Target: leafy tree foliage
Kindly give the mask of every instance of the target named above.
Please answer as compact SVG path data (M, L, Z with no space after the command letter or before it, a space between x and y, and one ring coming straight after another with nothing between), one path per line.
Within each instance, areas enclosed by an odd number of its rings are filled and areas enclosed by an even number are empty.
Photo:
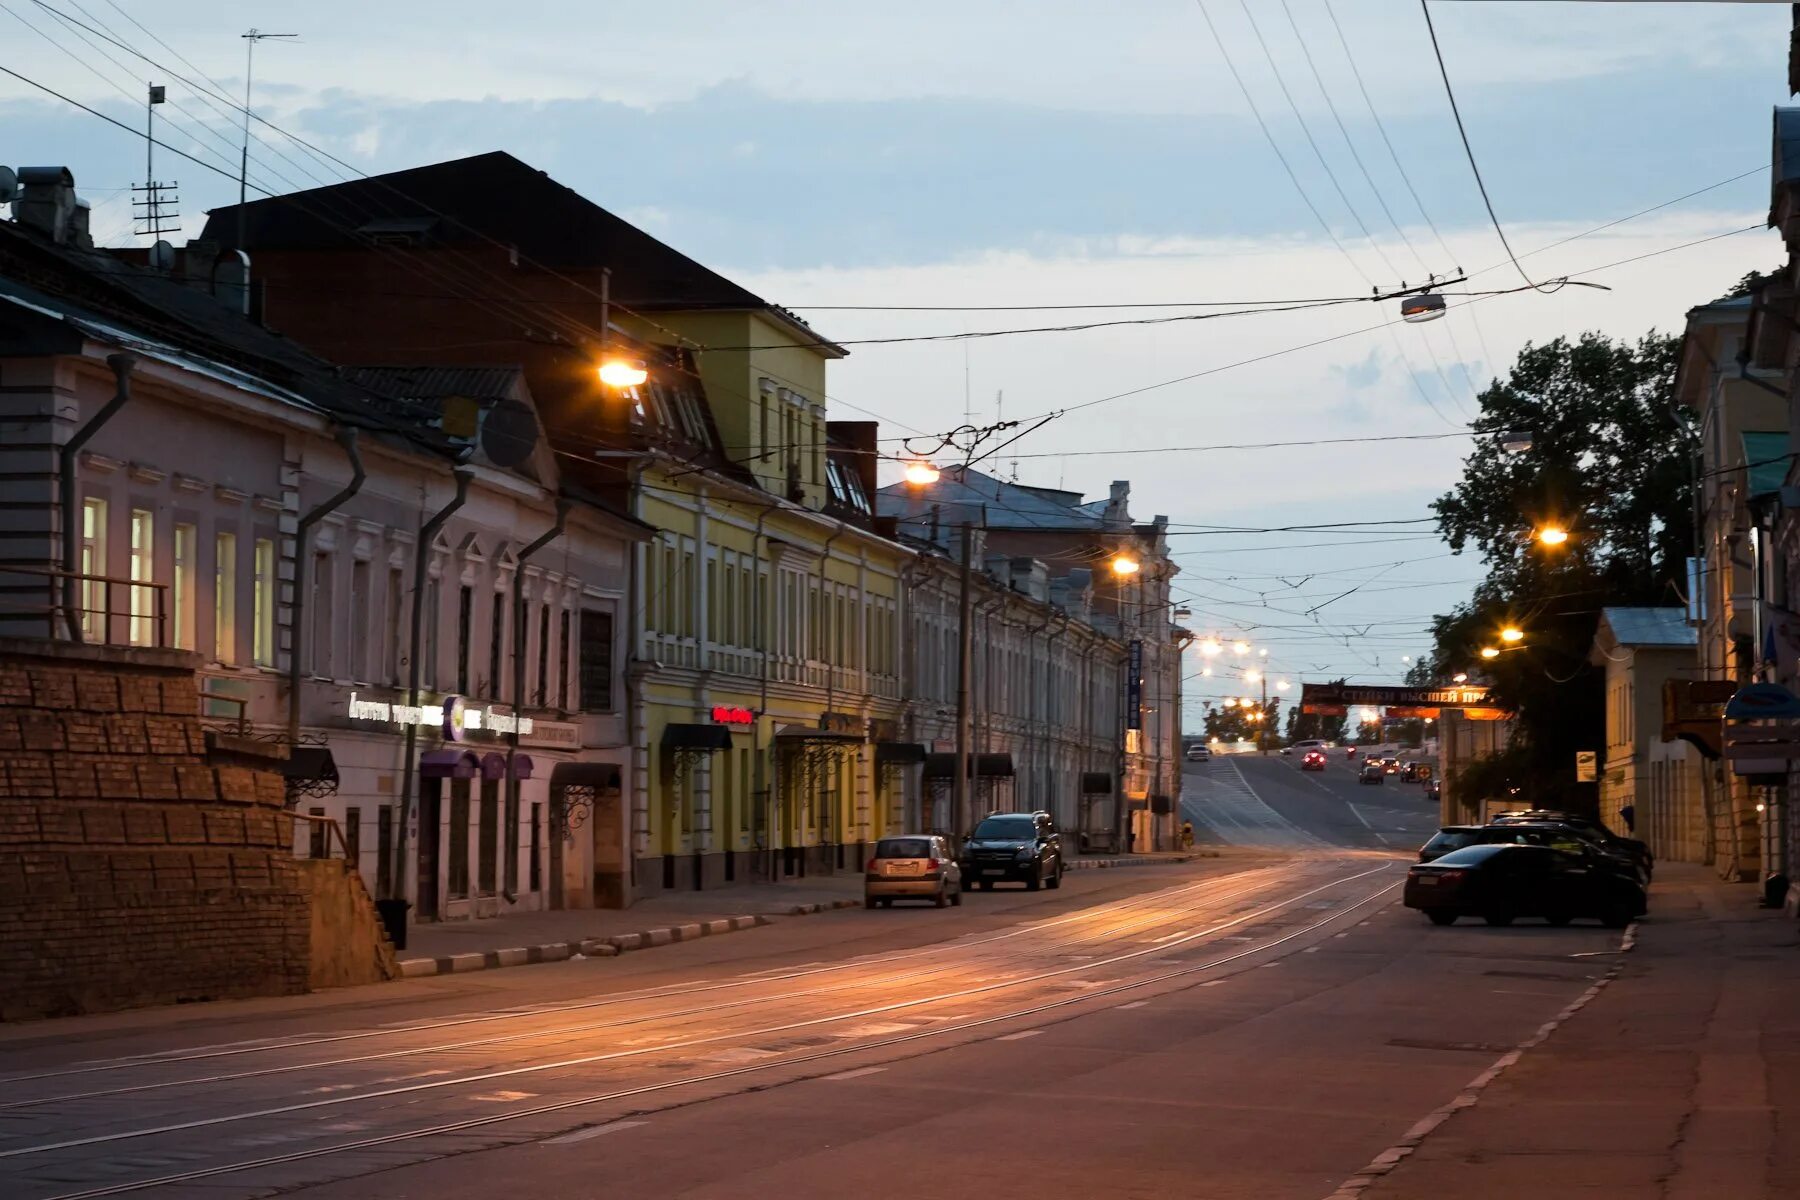
M1279 713L1279 701L1273 698L1268 701L1264 719L1259 722L1251 718L1262 707L1257 703L1230 707L1208 703L1205 709L1205 730L1208 738L1224 741L1256 741L1260 730L1268 729L1271 745L1275 742L1277 735L1276 724Z
M1473 548L1489 569L1468 603L1434 621L1434 674L1441 679L1463 670L1519 712L1514 744L1522 752L1507 756L1507 779L1533 802L1591 808L1592 786L1573 783L1574 752L1599 747L1605 734L1600 671L1586 662L1599 612L1606 605L1679 605L1692 543L1692 459L1698 443L1690 415L1672 402L1677 340L1652 333L1631 345L1592 333L1522 350L1510 374L1481 393L1477 434L1531 430L1533 448L1509 455L1492 436L1478 436L1459 487L1433 503L1441 531L1457 554ZM1568 530L1570 539L1558 548L1533 542L1532 529L1554 523ZM1526 634L1515 647L1499 641L1497 632L1510 624ZM1482 646L1502 650L1493 660L1479 657Z

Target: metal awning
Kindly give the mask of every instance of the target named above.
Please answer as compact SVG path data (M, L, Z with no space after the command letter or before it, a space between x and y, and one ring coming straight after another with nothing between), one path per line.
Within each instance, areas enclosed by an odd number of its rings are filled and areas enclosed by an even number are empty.
M441 749L424 752L419 758L419 777L426 778L474 779L481 775L482 767L481 761L473 752L452 749Z
M1107 772L1083 772L1080 781L1080 790L1082 794L1113 794L1113 779L1111 774Z
M481 758L481 779L489 781L505 780L507 774L507 755L497 752L490 752ZM520 780L527 780L532 778L534 763L529 755L515 753L512 761L514 777Z
M995 753L969 754L971 775L977 778L1011 778L1015 774L1011 753ZM926 756L924 775L925 779L953 779L955 775L956 755L952 753L933 753Z
M696 723L671 723L664 726L661 742L663 748L713 751L731 749L731 731L722 725Z
M290 797L301 795L320 797L336 793L340 778L333 755L328 747L316 745L295 745L290 748L289 757L282 763L281 772L285 788Z
M877 765L909 765L927 761L927 751L922 743L884 741L875 743L875 761Z
M599 762L573 762L564 761L553 764L549 783L554 788L558 786L573 787L590 787L600 791L619 789L621 785L621 768L618 764Z

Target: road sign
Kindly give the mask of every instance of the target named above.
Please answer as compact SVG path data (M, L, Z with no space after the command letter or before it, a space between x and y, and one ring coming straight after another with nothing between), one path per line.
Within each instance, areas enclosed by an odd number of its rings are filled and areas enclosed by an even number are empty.
M1591 783L1596 782L1598 773L1598 756L1596 751L1576 751L1575 758L1576 781L1580 783Z

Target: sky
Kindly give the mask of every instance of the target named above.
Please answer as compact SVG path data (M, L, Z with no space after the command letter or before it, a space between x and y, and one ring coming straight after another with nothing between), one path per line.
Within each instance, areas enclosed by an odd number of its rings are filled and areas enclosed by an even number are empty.
M540 0L282 4L241 0L230 11L195 0L0 0L0 64L124 123L117 127L0 74L0 161L71 166L103 242L141 245L131 234L129 185L144 178L143 85L166 83L158 134L212 168L158 150L157 177L179 180L184 234L198 232L205 208L235 200L238 135L229 107L196 89L243 95L245 28L300 35L258 43L255 110L343 161L330 165L274 135L252 146L251 184L273 192L503 148L844 341L1200 314L1202 307L1054 311L854 311L851 306L1122 305L1358 297L1462 270L1444 321L1402 326L1392 301L1052 333L852 348L828 379L834 417L881 417L886 437L1061 413L985 466L1023 482L1104 495L1112 479L1130 480L1134 516L1167 515L1191 629L1264 647L1275 679L1394 681L1429 644L1429 618L1462 600L1482 566L1436 539L1426 506L1456 484L1477 392L1527 344L1594 329L1618 338L1681 330L1685 311L1784 257L1766 221L1771 108L1785 102L1789 8L1781 4L1432 2L1438 37L1496 215L1532 280L1574 275L1610 288L1464 295L1520 287L1464 157L1418 6L1405 0L917 0L913 3L669 0L656 6ZM1224 670L1188 681L1189 705L1250 690ZM1246 535L1219 528L1393 521L1395 525ZM1406 440L1227 449L1351 437Z

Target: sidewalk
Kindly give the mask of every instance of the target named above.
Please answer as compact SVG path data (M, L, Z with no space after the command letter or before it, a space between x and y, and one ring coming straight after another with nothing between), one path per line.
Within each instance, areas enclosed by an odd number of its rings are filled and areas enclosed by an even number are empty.
M1780 913L1759 909L1756 887L1718 883L1707 868L1671 863L1660 868L1647 917L1618 977L1539 1045L1531 1049L1360 1195L1371 1200L1437 1200L1450 1194L1484 1200L1530 1195L1540 1200L1579 1196L1623 1200L1748 1200L1769 1196L1800 1196L1800 1140L1792 1133L1800 1111L1800 926Z
M493 918L415 925L409 928L407 949L398 955L402 976L411 978L564 960L576 956L606 956L752 928L776 918L862 905L863 877L858 871L773 883L748 883L725 888L664 893L622 910L605 909L522 912ZM1116 856L1086 856L1068 861L1069 870L1177 865L1199 857L1217 857L1216 852L1198 851Z

